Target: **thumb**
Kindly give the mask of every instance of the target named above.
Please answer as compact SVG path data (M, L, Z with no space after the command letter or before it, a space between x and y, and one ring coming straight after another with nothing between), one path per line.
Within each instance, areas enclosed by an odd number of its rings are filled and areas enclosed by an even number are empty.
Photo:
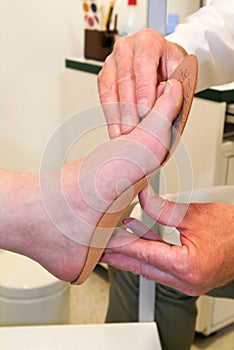
M140 204L148 216L159 223L164 225L176 227L180 226L181 223L187 211L189 204L185 203L173 202L163 198L155 194L150 185L140 192L139 196Z

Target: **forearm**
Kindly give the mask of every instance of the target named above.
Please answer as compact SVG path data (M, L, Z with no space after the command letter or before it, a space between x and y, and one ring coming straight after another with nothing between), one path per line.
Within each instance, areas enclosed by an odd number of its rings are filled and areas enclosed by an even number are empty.
M233 24L234 18L234 0L214 0L209 7L204 7L194 14L188 17L185 23L178 25L174 33L168 36L167 40L178 44L184 48L189 53L193 53L197 55L199 63L199 74L197 86L197 92L210 86L222 84L234 81L234 28Z

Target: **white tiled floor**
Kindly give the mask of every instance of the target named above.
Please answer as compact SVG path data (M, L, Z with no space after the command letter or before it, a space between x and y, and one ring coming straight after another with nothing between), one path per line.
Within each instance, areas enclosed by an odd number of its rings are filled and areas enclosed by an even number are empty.
M70 315L70 323L76 324L104 323L106 310L108 303L108 296L109 286L108 282L97 274L93 273L85 283L79 287L75 286L71 286ZM234 324L208 337L196 336L194 343L191 348L191 350L200 350L204 349L209 350L234 350Z

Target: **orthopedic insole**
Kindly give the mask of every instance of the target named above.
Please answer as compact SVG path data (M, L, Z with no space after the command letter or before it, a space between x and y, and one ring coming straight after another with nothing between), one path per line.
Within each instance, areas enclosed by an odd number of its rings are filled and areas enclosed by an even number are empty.
M119 197L115 199L100 219L94 231L90 242L85 264L82 271L78 277L73 283L77 285L82 284L87 278L93 270L100 259L120 219L131 202L138 194L141 191L148 185L150 179L157 174L158 168L156 170L145 176L135 183L122 193ZM172 133L171 145L168 153L163 163L165 163L170 157L178 143L183 132L189 113L192 103L196 85L198 65L196 56L192 55L187 55L170 77L170 79L176 79L181 82L183 89L183 103L180 112L173 125L176 130L176 133Z

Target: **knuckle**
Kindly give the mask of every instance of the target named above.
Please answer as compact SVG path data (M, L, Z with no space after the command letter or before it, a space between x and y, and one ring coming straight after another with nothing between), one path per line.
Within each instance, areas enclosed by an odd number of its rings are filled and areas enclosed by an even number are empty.
M200 260L196 255L196 260L194 256L188 256L188 252L186 251L185 255L181 257L181 258L174 267L174 273L182 283L184 287L183 290L184 293L191 296L197 296L202 294L207 290L207 286L209 282L211 274L212 274L209 268L205 268L206 264L201 265Z
M134 265L131 270L132 273L136 275L144 276L145 275L145 271L144 267L140 264L136 265Z
M119 72L119 76L117 80L117 82L118 86L123 88L127 86L133 82L134 80L134 75L132 71L133 70L124 70L126 71Z
M101 85L103 86L99 88L99 97L102 103L103 102L106 100L108 100L108 98L112 96L113 92L114 92L111 86L107 85Z
M138 40L149 45L153 48L153 47L157 46L157 47L162 45L165 39L164 40L163 36L154 30L149 28L146 28L139 32L138 33Z
M148 28L145 28L141 30L138 33L138 38L141 40L145 41L145 39L154 37L156 36L161 37L161 35L159 33L152 29Z
M101 77L99 77L98 87L99 97L101 101L101 102L105 102L109 101L110 98L114 96L115 92L115 85L110 83L109 81L101 80Z
M113 55L119 56L121 55L128 50L129 46L128 39L128 37L121 37L123 38L119 38L115 43L113 49Z
M148 95L149 95L148 93L149 89L149 85L148 85L143 81L139 81L139 84L136 85L136 97L137 95L140 100L141 97L145 98L149 98Z
M161 200L160 208L159 206L158 213L158 217L155 219L160 220L164 221L163 220L163 218L167 218L167 225L169 225L171 224L173 208L173 203L170 201L166 199L162 201Z
M188 252L184 250L184 254L182 256L181 254L181 259L177 261L177 263L174 267L174 271L175 275L176 275L187 284L194 288L198 288L199 287L205 283L207 279L206 280L204 272L199 266L197 260L188 256Z
M113 63L113 59L110 54L106 59L103 67L100 71L97 76L97 84L99 93L104 94L106 94L111 88L113 91L112 77L109 72L114 70L115 68Z
M187 272L187 274L185 276L185 281L195 288L196 288L202 284L202 279L200 275L194 271L189 271L191 272Z
M195 270L197 269L193 269L188 272L184 274L184 280L186 284L190 286L191 291L194 295L198 295L202 293L204 291L205 287L207 284L207 275L204 275L200 270L198 271Z

